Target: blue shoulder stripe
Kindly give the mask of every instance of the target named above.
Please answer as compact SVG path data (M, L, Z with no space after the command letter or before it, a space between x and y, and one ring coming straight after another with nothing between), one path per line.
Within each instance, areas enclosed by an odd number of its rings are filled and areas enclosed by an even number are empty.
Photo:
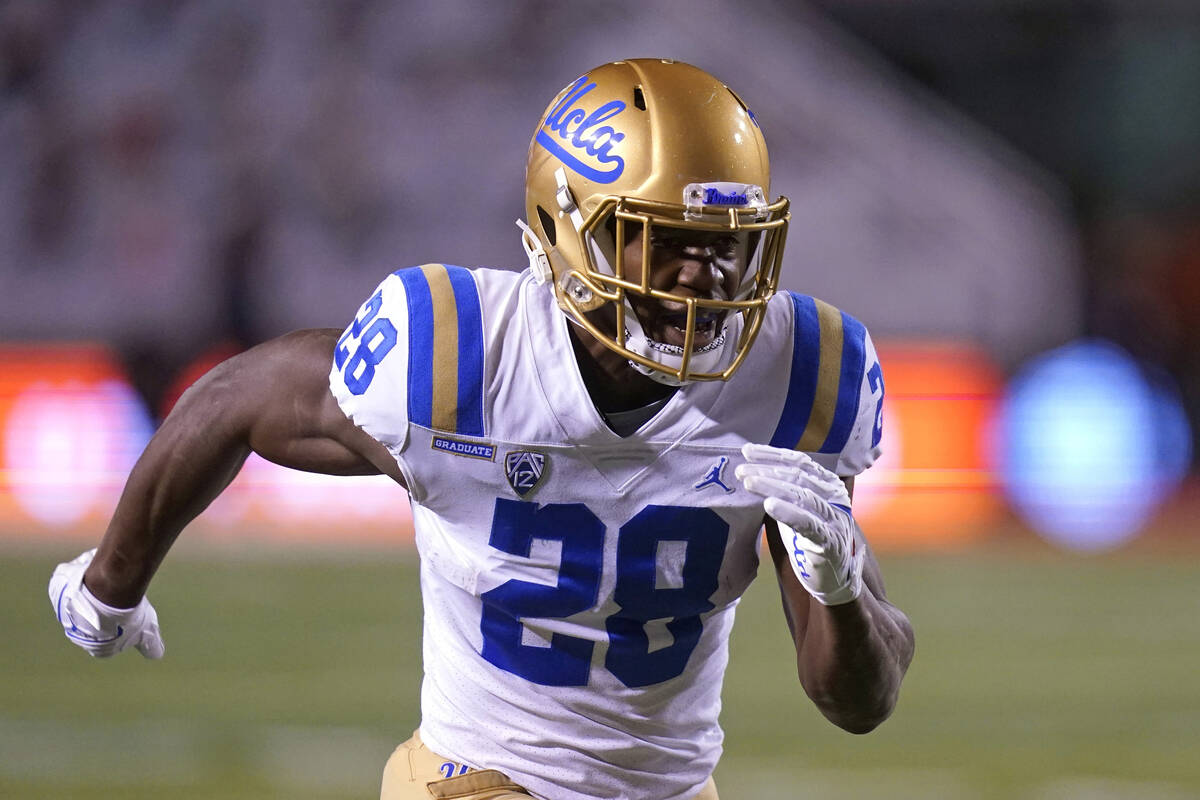
M789 292L794 311L794 340L788 389L781 417L770 442L771 446L794 449L801 438L808 423L816 393L820 352L820 333L817 309L813 298Z
M470 271L462 267L428 264L421 267L400 270L395 273L404 285L409 316L408 404L410 422L432 429L472 436L483 436L483 340L481 307L477 289Z
M456 433L478 437L484 435L483 411L483 374L484 360L483 327L480 301L476 284L469 270L455 266L447 266L457 308L458 338L458 382L456 424Z
M431 428L432 418L433 335L433 301L428 283L420 267L395 271L404 286L408 315L408 350L409 354L407 390L408 398L408 415L411 423Z
M819 448L820 453L839 453L845 447L855 423L861 391L866 351L865 342L866 330L862 323L848 314L841 312L842 328L842 344L840 374L837 391L836 407L828 435Z

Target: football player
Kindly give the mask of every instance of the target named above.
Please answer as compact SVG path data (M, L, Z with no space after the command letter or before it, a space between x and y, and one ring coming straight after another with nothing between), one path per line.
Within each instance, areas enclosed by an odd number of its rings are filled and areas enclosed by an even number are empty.
M786 198L770 199L768 154L758 121L742 99L709 74L687 64L646 58L602 65L567 85L546 109L535 131L527 163L527 221L519 223L530 267L521 273L433 264L400 270L385 278L344 331L304 330L261 345L216 367L186 393L139 459L100 546L54 571L50 601L68 637L98 657L132 646L153 659L164 653L156 616L144 592L175 537L232 479L250 450L289 467L335 474L385 473L408 489L420 557L424 620L421 726L384 767L385 800L521 798L716 799L711 775L721 751L720 694L737 601L757 572L764 524L804 689L827 718L848 731L869 732L891 713L914 647L910 622L886 599L878 566L850 511L852 482L879 455L883 382L874 347L862 323L824 302L776 289L789 217Z

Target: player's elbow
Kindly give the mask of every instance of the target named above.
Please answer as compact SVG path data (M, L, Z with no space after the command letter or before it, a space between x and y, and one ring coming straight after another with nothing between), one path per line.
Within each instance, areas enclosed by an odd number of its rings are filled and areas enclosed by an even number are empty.
M219 423L229 424L232 413L238 408L239 402L245 394L242 365L247 359L245 354L239 354L216 365L189 386L182 394L171 409L169 417L175 422L184 419L193 419L206 426Z
M824 716L832 723L848 733L859 735L870 733L890 717L895 705L894 700L870 704L858 703L851 704L839 703L825 703L817 702L818 707Z
M827 718L841 729L851 734L862 735L872 732L890 716L890 709L885 712L865 714L861 713L833 716L826 714Z
M830 722L849 733L864 734L871 732L891 716L896 706L899 692L899 681L848 681L840 680L827 683L810 681L803 688L819 710Z

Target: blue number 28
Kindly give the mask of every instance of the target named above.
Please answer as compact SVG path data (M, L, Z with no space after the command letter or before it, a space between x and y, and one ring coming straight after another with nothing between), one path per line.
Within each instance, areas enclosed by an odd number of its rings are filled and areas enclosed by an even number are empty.
M361 395L366 391L375 375L375 368L395 346L398 338L396 329L389 319L378 316L383 303L382 290L378 290L364 305L361 314L339 340L335 353L335 365L343 371L343 379L353 395ZM352 355L346 343L351 338L358 339L359 343Z
M604 666L628 687L649 686L681 675L702 631L701 615L715 608L709 599L718 587L718 576L728 536L728 524L710 509L649 505L618 531L615 600L620 608L605 620L609 644ZM583 504L537 504L496 499L490 545L514 556L529 557L533 539L559 541L562 547L557 586L513 579L483 594L482 630L484 658L498 667L542 685L579 686L587 685L594 642L560 633L552 634L549 647L522 644L522 618L561 619L590 609L597 601L603 564L604 524ZM685 548L681 573L665 586L660 584L657 566L660 546L666 543ZM669 646L651 650L645 624L663 619L674 640Z

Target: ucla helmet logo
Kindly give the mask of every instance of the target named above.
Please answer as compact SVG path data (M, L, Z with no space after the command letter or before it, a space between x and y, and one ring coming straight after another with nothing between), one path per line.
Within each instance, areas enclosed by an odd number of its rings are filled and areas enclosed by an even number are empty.
M520 450L507 453L504 461L505 471L510 485L517 494L523 498L539 485L544 475L546 462L545 455L536 451Z
M590 180L604 184L612 183L619 178L626 165L622 157L611 152L626 136L612 126L601 124L619 115L626 107L626 103L619 100L611 100L590 111L582 103L586 95L597 87L597 83L589 83L586 75L576 80L568 89L561 100L549 112L542 126L537 132L535 140L569 168Z

